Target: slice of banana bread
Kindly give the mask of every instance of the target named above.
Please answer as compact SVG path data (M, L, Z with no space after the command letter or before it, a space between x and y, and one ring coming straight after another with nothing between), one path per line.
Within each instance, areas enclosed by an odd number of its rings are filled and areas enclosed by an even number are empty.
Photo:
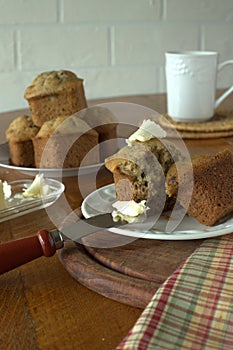
M150 208L156 211L161 209L162 205L164 210L168 210L173 204L173 198L166 197L165 188L165 177L168 170L173 163L180 158L180 154L172 144L167 143L166 145L157 138L153 138L144 142L136 141L130 146L126 146L112 156L106 159L105 165L113 174L116 191L117 200L121 201L135 200L133 201L139 202L143 200L146 200L152 204L149 204Z
M212 226L228 215L233 211L233 155L231 151L227 149L212 155L201 155L192 158L192 165L182 162L172 165L167 174L166 179L166 192L171 197L177 197L179 202L187 211L188 215L197 219L200 223L208 226ZM187 195L193 178L193 188L190 202Z

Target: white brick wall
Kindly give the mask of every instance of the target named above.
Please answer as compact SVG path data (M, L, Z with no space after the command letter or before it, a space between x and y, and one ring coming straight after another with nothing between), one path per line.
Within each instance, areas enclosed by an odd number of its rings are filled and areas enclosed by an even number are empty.
M58 69L70 69L84 79L87 99L130 94L145 94L165 91L164 62L164 54L165 50L184 49L215 50L220 52L220 61L233 58L233 0L227 0L48 0L0 0L0 112L15 109L27 107L27 103L23 97L25 89L36 75L43 71ZM218 83L218 87L226 87L233 83L232 67L221 73Z

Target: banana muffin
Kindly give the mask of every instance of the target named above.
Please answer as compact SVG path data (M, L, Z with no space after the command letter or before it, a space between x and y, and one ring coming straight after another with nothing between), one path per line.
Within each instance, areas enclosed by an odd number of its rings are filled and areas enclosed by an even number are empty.
M102 162L109 156L115 153L117 150L118 145L117 140L117 124L118 126L117 118L113 114L108 108L96 105L98 106L93 106L86 109L79 114L82 120L83 120L94 129L98 132L99 136L100 152L100 156Z
M80 110L87 107L87 104L83 84L83 80L77 77L73 72L65 70L60 70L58 71L44 72L40 74L33 80L31 85L27 87L24 96L28 102L30 107L33 121L35 125L40 126L45 122L60 116L69 116Z
M34 165L34 151L33 147L32 138L35 137L39 130L39 127L35 126L33 122L31 117L26 115L20 115L11 122L5 133L8 142L10 155L10 160L11 164L16 166L33 167Z
M32 139L34 148L35 164L37 168L68 168L79 167L81 163L84 165L99 163L99 156L98 133L92 129L82 120L74 116L67 117L65 116L61 116L49 121L45 122L36 136Z

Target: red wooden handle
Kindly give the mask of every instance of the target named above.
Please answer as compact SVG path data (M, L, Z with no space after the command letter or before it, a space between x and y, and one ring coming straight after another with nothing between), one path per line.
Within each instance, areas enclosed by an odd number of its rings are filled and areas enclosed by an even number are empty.
M54 255L56 251L55 243L52 236L50 232L46 230L40 230L36 236L32 236L0 244L0 274L2 274L35 259L39 257L44 256L48 257Z

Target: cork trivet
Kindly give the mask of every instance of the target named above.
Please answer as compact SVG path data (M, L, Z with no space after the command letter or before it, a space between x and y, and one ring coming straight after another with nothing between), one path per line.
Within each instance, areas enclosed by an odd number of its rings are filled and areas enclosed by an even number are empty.
M180 137L179 136L184 139L206 139L223 138L233 136L233 130L229 130L231 131L207 132L193 132L177 131L177 134L172 135L171 137L176 138ZM169 131L168 134L169 136Z
M172 138L177 138L181 137L184 139L212 139L217 138L228 137L233 136L233 110L216 110L215 114L212 119L204 122L200 122L192 123L174 121L168 114L161 115L159 123L163 127L167 130L168 136Z
M222 110L218 110L215 114L210 120L203 122L199 122L191 123L174 121L173 119L166 114L162 115L160 122L162 126L167 127L171 126L171 125L175 127L175 129L179 131L204 133L221 132L233 131L233 111Z

